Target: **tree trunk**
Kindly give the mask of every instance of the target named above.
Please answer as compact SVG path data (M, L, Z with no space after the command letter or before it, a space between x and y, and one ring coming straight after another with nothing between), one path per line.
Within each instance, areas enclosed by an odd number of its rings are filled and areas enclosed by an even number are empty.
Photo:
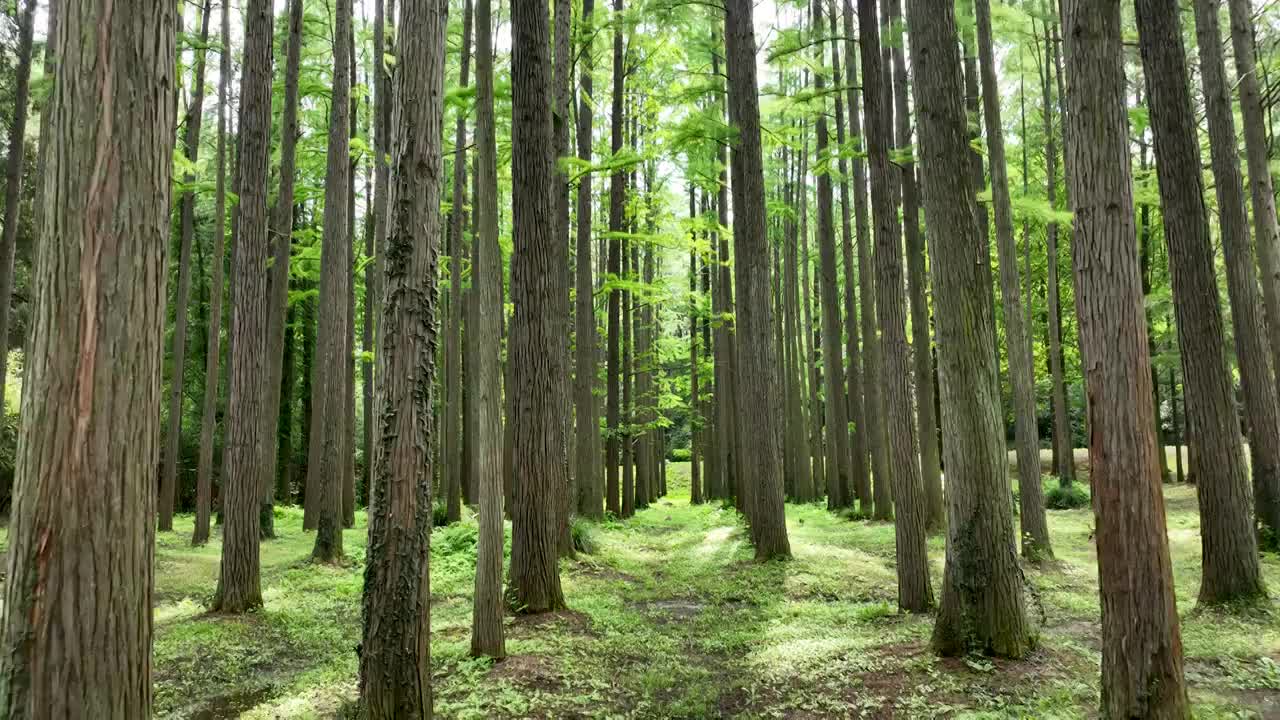
M728 163L726 145L720 142L717 146L717 163L719 167L716 200L717 227L711 238L718 248L718 279L716 284L720 322L716 328L717 400L717 413L716 428L719 435L717 446L721 455L720 465L723 469L723 477L714 479L715 497L722 499L731 498L741 476L737 469L741 456L739 449L739 417L737 413L736 344L732 275L727 234L720 230L728 227ZM713 51L712 58L713 74L719 79L719 55ZM727 95L722 94L719 101L722 108L727 107Z
M594 394L597 372L598 339L595 316L591 250L592 222L592 175L588 172L579 177L577 192L575 331L576 339L575 371L576 459L576 479L578 487L578 513L596 521L602 518L601 479L599 475L600 454L598 404ZM593 33L583 33L580 54L580 95L577 119L577 154L588 166L592 158L592 131L594 97L592 79L592 55ZM594 0L583 0L579 22L587 27L593 22Z
M1201 73L1209 128L1211 155L1227 273L1236 353L1239 363L1244 404L1250 430L1249 447L1257 516L1272 544L1280 537L1280 411L1277 407L1276 381L1267 362L1253 252L1250 242L1246 205L1238 157L1233 113L1221 48L1222 42L1218 16L1220 2L1197 0L1195 7Z
M521 613L541 613L565 607L558 571L557 543L559 532L561 493L566 483L562 424L558 417L561 399L555 396L558 375L564 371L557 333L563 330L555 318L556 308L564 303L551 279L557 263L563 263L561 239L554 233L553 200L548 190L556 182L552 154L552 118L549 104L551 60L547 0L519 0L512 5L512 76L513 104L512 157L514 252L512 263L512 297L515 307L510 340L515 412L513 419L513 464L516 500L513 510L513 536L509 583L511 605Z
M290 272L290 264L294 218L294 196L296 161L296 144L299 136L298 117L300 58L302 39L303 9L301 0L290 0L289 29L286 57L284 96L281 125L280 184L275 206L270 213L270 231L268 239L273 257L267 280L266 376L264 382L262 506L260 512L260 532L264 538L274 536L273 504L276 462L280 448L278 443L269 439L276 437L280 410L280 399Z
M851 505L844 489L852 488L851 453L848 432L847 409L841 339L840 297L837 282L836 254L833 211L833 190L830 173L823 170L817 177L818 235L822 313L822 345L826 400L824 407L827 422L826 475L828 493L832 487L839 488L838 496L844 505ZM816 121L816 151L819 159L828 161L829 135L824 102ZM822 0L814 0L812 7L816 32L820 38L826 34ZM826 89L822 73L815 73L815 93L821 97ZM816 52L819 65L824 62L824 43L818 43Z
M502 594L504 540L502 470L501 324L502 304L502 260L498 237L497 163L494 106L494 60L491 0L476 1L476 188L474 203L477 230L472 249L472 303L467 320L467 341L472 347L467 373L475 424L467 428L479 485L479 525L471 649L472 656L505 657Z
M316 482L311 485L317 490L316 517L316 538L311 559L317 562L338 563L343 561L342 511L342 484L347 445L345 416L350 394L346 381L346 351L350 330L347 306L348 285L351 281L348 256L351 239L348 233L347 202L349 175L349 105L350 87L347 69L351 50L346 43L351 21L351 0L336 0L333 83L329 122L320 288L319 355L316 367L317 377L327 380L314 383L313 407L319 418L318 432L321 446L312 450L319 463L308 471L315 474Z
M697 412L700 404L699 395L698 343L699 339L697 308L697 255L695 245L691 243L689 254L689 304L690 386L689 413L691 430L690 474L691 496L691 504L698 504L702 503L702 482L700 468L700 448L698 427L700 423ZM690 186L690 206L691 216L696 214L696 204L693 186Z
M1270 168L1270 146L1267 129L1271 127L1263 112L1263 104L1255 58L1253 6L1249 0L1228 0L1233 54L1235 62L1253 212L1254 232L1257 249L1272 367L1280 373L1280 224L1277 219L1275 195ZM1259 515L1273 516L1280 513L1280 497L1265 498L1275 506L1268 508L1259 508Z
M1071 164L1071 198L1075 218L1073 252L1081 335L1089 399L1090 455L1102 612L1102 715L1106 717L1183 718L1190 717L1182 670L1182 652L1150 405L1149 368L1135 237L1120 11L1119 4L1089 0L1065 0L1066 61L1072 80L1068 89L1067 146Z
M79 0L58 3L59 19L50 40L58 65L45 111L50 117L44 184L55 190L38 206L42 236L32 274L32 325L23 396L5 588L4 654L0 656L0 712L9 717L143 718L150 714L156 459L159 453L161 387L175 110L169 92L175 85L175 5L147 0L124 12L113 12L110 2Z
M576 466L570 459L574 429L569 374L572 361L570 357L571 308L569 266L570 258L565 249L569 236L570 215L569 200L569 176L560 167L559 158L569 156L572 97L571 20L572 0L555 0L553 12L553 125L552 166L555 176L552 186L554 222L554 236L560 245L560 262L553 263L551 279L558 302L552 306L552 317L560 326L553 334L558 341L555 347L563 373L551 378L554 384L552 393L559 406L557 414L561 426L561 461L565 468L563 484L555 490L558 503L558 546L561 557L572 557L574 553L570 524L576 505L574 501Z
M920 457L921 481L924 493L926 530L941 530L945 525L936 418L933 401L934 394L933 365L930 349L930 333L925 262L925 239L920 227L920 198L914 163L905 160L902 164L901 189L907 257L907 275L912 331L912 354L916 388L917 436ZM905 51L899 42L893 49L894 97L897 147L906 148L912 145L912 130L908 99L909 94ZM896 19L901 17L900 0L891 0L890 15Z
M1062 336L1061 283L1059 276L1059 225L1055 221L1047 224L1046 233L1049 356L1053 413L1053 444L1057 461L1053 464L1061 486L1068 487L1075 481L1074 446L1069 409L1067 404ZM1051 210L1057 210L1057 154L1052 112L1041 112L1044 120L1046 187L1047 200ZM1055 70L1060 74L1055 41L1046 38L1046 58L1042 97L1045 108L1050 106L1052 80Z
M394 151L395 174L388 203L385 288L379 332L377 416L380 424L370 491L369 531L363 600L364 626L360 648L360 694L363 713L372 720L431 716L432 700L429 643L430 586L429 566L432 519L432 461L429 451L432 428L433 375L435 370L437 260L440 240L441 156L447 5L444 0L402 0L399 26L403 33L396 73L398 130Z
M178 461L181 439L188 311L191 285L191 256L195 227L195 194L188 190L180 199L181 240L178 273L178 283L174 309L174 329L165 454L158 499L158 530L165 532L173 531L174 500L178 483ZM193 166L198 157L199 135L203 117L204 85L207 43L212 2L206 0L201 11L200 47L197 51L191 102L188 111L183 147L184 156ZM13 125L21 134L25 125L27 84L30 68L30 38L19 37L18 104ZM11 137L10 160L16 157L18 165L16 178L11 168L8 182L16 199L21 176L22 138L19 134L16 144ZM12 273L12 245L6 237L5 244L0 250L0 270L0 277ZM0 331L0 354L7 358L8 338L7 323ZM0 385L5 377L5 359L0 359ZM26 27L21 27L18 32L30 34L30 21L25 19ZM0 294L7 298L12 293L4 291L4 281L0 279ZM184 183L194 183L194 176L188 173L183 179ZM0 410L3 410L3 390L0 390ZM24 39L26 44L24 60L22 56Z
M1017 249L1013 234L1013 218L1009 192L999 94L992 37L990 0L975 0L977 20L977 40L982 78L982 94L995 221L1001 292L1015 424L1015 436L1020 506L1022 556L1033 562L1052 558L1040 476L1039 443L1035 400L1034 369L1030 333L1022 307L1021 286L1017 265Z
M889 152L892 136L889 119L884 67L874 0L859 0L859 15L862 27L860 39L863 74L862 79L875 225L876 314L883 337L881 346L883 363L878 381L884 390L883 401L886 412L884 427L891 446L886 449L893 467L893 495L899 509L895 527L899 607L910 612L926 612L933 604L926 545L926 504L920 474L915 433L911 409L910 352L906 342L902 266L902 236L893 199Z
M1200 603L1214 605L1253 601L1265 594L1249 510L1248 486L1229 368L1223 353L1225 342L1200 166L1199 146L1177 4L1166 0L1140 0L1135 4L1153 135L1180 350L1187 384L1187 417L1199 435L1191 469L1198 481L1203 557ZM1219 190L1229 180L1216 172ZM1238 228L1224 224L1224 236Z
M622 317L621 408L620 431L621 453L621 517L626 518L634 516L634 438L633 434L634 406L633 386L634 380L634 296L631 290L623 291L621 313ZM621 278L628 282L633 280L635 267L632 240L623 240Z
M741 381L737 384L740 417L752 418L757 435L751 442L743 442L743 466L752 469L754 480L745 500L751 525L751 535L758 561L791 556L785 521L780 445L781 433L776 421L780 405L775 382L778 359L770 342L775 321L769 305L769 269L756 62L756 48L750 0L726 0L725 34L731 124L739 129L733 157L735 272L739 305L738 325L743 344L752 351L739 354Z
M947 558L941 601L932 644L944 656L975 652L1018 658L1030 650L1032 639L1023 604L1022 574L1017 558L995 356L989 344L994 322L986 240L975 223L975 189L971 184L970 157L954 8L950 5L940 8L926 0L908 0L907 11L910 30L915 104L919 111L919 144L926 220L929 227L953 229L933 235L932 271L938 309L939 363L948 510Z
M345 377L345 401L343 447L341 459L343 470L341 504L343 528L354 528L355 495L355 339L355 182L357 171L357 160L352 156L348 163L347 204L347 291L346 314L347 322L344 353ZM355 47L353 23L349 23L346 41L348 47L349 87L354 88L357 82L355 67ZM349 140L356 140L358 129L358 107L354 93L350 93Z
M268 248L267 177L270 157L273 17L271 3L266 0L250 0L246 10L244 55L240 97L238 176L238 202L234 232L228 393L222 502L224 525L221 572L212 610L239 614L262 605L259 575L260 502L262 479L262 371L266 358L266 322L261 309L266 300L266 276L261 269L266 265Z
M621 413L619 391L621 379L621 363L622 303L621 290L615 286L608 289L608 337L606 394L607 434L605 459L606 469L605 505L607 511L619 517L622 512L619 482L619 466L621 459ZM620 279L622 258L621 240L617 234L624 232L625 212L625 172L617 168L610 176L608 261L606 282L615 283ZM623 148L624 105L623 100L625 75L622 28L619 24L614 26L613 47L613 82L611 124L611 153L616 156ZM615 15L620 15L623 9L623 0L614 0L613 9Z
M441 464L446 496L446 516L449 523L460 522L462 501L461 458L462 356L461 352L462 320L462 259L464 252L464 228L467 223L465 207L466 199L467 155L466 112L458 108L454 138L453 182L447 241L448 247L450 284L447 305L449 318L445 349L444 408L444 460ZM465 89L469 81L472 28L472 2L465 0L462 21L462 42L459 87Z
M220 349L222 330L222 309L225 244L226 192L226 149L228 92L227 85L231 76L229 29L229 12L227 3L223 3L221 13L221 43L218 102L217 172L215 198L214 255L212 260L205 376L205 388L203 400L196 498L196 513L192 542L192 546L201 546L208 542L210 528L210 515L212 500L212 473L214 433L220 386Z
M14 94L15 110L9 127L8 146L5 169L5 199L2 234L0 234L0 412L6 412L5 388L7 384L11 297L13 293L17 232L20 218L21 190L25 145L26 124L28 117L34 17L37 0L24 0L18 16L18 38L16 64L14 72ZM54 33L51 10L49 37ZM46 39L48 55L52 43ZM43 168L37 167L38 176Z

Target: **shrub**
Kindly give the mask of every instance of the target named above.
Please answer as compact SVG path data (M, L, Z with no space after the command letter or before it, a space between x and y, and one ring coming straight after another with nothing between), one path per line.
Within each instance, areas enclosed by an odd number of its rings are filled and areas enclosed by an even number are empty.
M1067 510L1088 507L1090 503L1090 495L1086 488L1080 483L1074 483L1065 487L1056 483L1045 491L1045 504L1048 509Z
M575 552L589 555L594 554L596 547L596 543L594 535L594 525L590 522L582 518L575 518L570 526L572 544Z
M449 524L447 516L447 506L443 503L438 502L433 504L432 513L432 521L433 527L444 527Z
M678 448L672 448L669 454L668 459L673 462L687 462L691 460L691 448Z

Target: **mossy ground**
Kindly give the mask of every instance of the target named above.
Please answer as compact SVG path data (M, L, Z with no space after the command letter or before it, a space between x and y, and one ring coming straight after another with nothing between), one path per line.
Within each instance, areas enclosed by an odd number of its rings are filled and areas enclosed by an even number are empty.
M475 520L434 531L432 558L432 647L438 717L785 718L867 717L1070 718L1094 716L1099 688L1099 611L1090 510L1049 511L1056 562L1027 570L1029 610L1041 633L1039 648L1025 660L938 659L928 649L932 618L896 612L892 525L836 518L819 505L787 506L793 562L755 564L737 514L718 505L689 506L685 464L673 465L672 494L627 522L606 522L591 530L595 553L562 563L562 577L569 610L551 616L507 619L509 660L496 665L467 657L474 561ZM217 581L219 543L190 549L191 517L179 518L176 532L160 536L156 564L155 705L160 717L310 718L345 715L355 697L365 528L363 515L345 537L347 568L313 566L307 561L314 535L302 532L300 512L286 508L276 523L281 538L262 544L264 609L240 619L206 615L203 608ZM1280 617L1275 612L1236 617L1194 612L1200 569L1200 545L1194 488L1170 486L1166 495L1188 679L1198 718L1276 717L1280 712ZM935 594L941 587L943 538L930 539ZM1280 591L1280 558L1268 555L1263 564L1273 592Z

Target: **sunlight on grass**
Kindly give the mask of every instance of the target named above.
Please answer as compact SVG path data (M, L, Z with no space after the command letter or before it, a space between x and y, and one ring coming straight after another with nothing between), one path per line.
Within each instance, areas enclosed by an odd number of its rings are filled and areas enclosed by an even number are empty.
M475 516L432 533L432 649L436 715L445 718L604 716L637 718L778 717L874 717L890 709L900 717L1073 718L1089 715L1097 704L1099 649L1098 602L1092 513L1087 509L1048 511L1056 561L1026 568L1029 612L1041 632L1041 647L1024 661L940 660L927 648L933 618L897 613L893 525L839 518L818 504L787 505L793 561L755 564L738 512L714 502L694 507L688 503L687 464L671 464L670 495L625 521L607 521L589 527L594 551L563 562L561 576L569 610L549 618L507 618L509 661L497 665L468 658L476 535ZM276 513L279 538L262 544L263 610L240 618L208 616L203 609L217 582L221 530L205 548L190 548L191 517L178 517L175 532L158 537L156 567L155 705L159 717L328 718L347 714L355 697L366 525L363 513L344 535L347 565L335 569L308 563L314 535L301 530L301 511L285 507ZM1280 625L1276 613L1237 617L1195 612L1200 546L1194 487L1166 488L1171 547L1191 692L1198 717L1240 717L1246 707L1280 708ZM944 537L928 540L935 593L941 590ZM1280 558L1266 556L1262 564L1274 590L1280 590Z

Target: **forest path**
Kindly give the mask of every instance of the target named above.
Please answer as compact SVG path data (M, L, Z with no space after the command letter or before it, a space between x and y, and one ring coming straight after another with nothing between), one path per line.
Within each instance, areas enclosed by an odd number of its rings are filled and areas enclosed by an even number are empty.
M755 563L738 513L717 504L689 505L686 464L673 462L670 495L629 519L588 526L590 551L561 564L567 611L507 619L508 660L497 664L468 657L476 538L475 518L434 531L432 539L432 655L437 718L770 718L1089 717L1096 707L1098 680L1098 598L1089 509L1048 512L1057 563L1026 570L1044 609L1040 647L1025 660L939 659L927 649L933 618L897 614L893 526L832 516L821 504L786 506L793 561ZM281 538L262 545L264 609L238 618L205 615L202 606L216 583L220 538L201 549L188 548L189 516L178 517L178 533L161 535L157 551L155 690L157 716L181 718L346 718L357 693L356 681L365 534L363 513L344 535L348 562L343 568L316 567L306 561L315 535L301 531L301 513L288 507L276 519ZM1193 487L1167 488L1169 531L1192 697L1198 717L1280 717L1280 615L1240 618L1191 613L1199 582L1199 531ZM940 590L944 542L937 536L928 543L935 594ZM1267 555L1263 564L1272 588L1280 591L1280 559Z

